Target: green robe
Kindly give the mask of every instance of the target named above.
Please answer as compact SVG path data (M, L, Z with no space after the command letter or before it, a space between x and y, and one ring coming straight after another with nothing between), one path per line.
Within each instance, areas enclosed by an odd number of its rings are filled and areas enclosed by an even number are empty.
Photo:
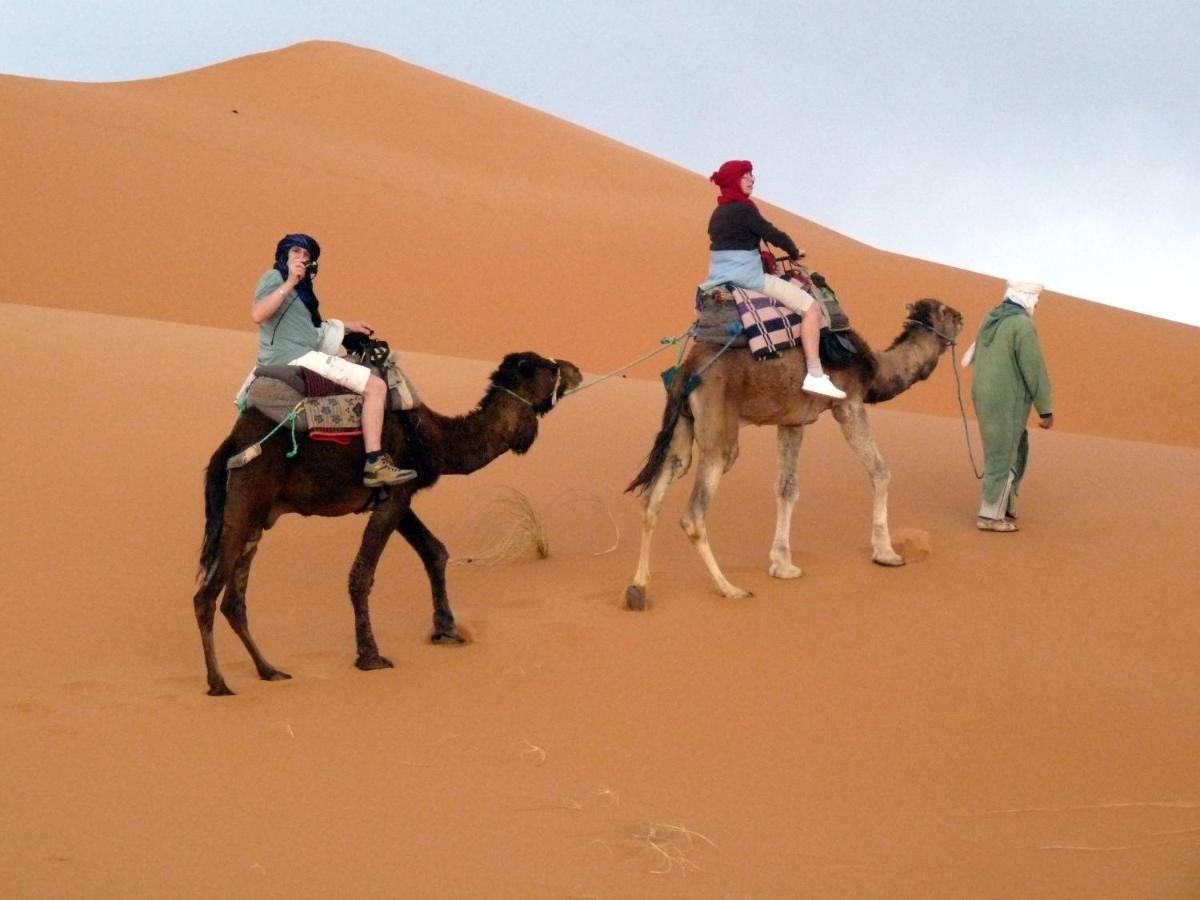
M1053 412L1051 385L1034 324L1028 312L1016 303L1004 302L992 310L982 323L976 343L972 397L985 452L985 472L982 483L983 501L991 505L999 501L1011 474L1013 479L1007 510L1012 512L1017 491L1028 461L1028 436L1026 425L1032 405L1042 416Z

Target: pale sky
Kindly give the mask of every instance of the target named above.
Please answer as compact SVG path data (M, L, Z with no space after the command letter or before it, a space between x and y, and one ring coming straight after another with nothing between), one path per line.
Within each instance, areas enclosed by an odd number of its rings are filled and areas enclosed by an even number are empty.
M372 48L530 105L708 176L727 157L754 161L760 197L875 247L1003 277L1041 282L1053 290L1200 326L1200 2L1190 0L1066 2L1062 0L902 0L818 2L488 2L384 3L332 0L273 2L0 0L0 73L79 81L123 80L164 75L317 38Z

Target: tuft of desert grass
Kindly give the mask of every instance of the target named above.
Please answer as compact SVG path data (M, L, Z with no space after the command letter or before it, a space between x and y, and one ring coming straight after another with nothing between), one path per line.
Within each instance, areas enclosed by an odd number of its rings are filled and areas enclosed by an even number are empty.
M686 875L688 871L699 871L700 867L689 858L698 842L703 842L716 849L716 844L707 837L684 826L661 823L647 823L634 838L637 844L644 847L651 855L654 860L654 865L650 871L654 874L669 874L677 869L681 875Z
M545 519L537 510L527 494L511 486L498 486L498 493L480 507L479 514L481 521L477 530L484 534L481 549L470 556L453 558L450 563L457 565L492 566L515 562L526 559L547 559L552 551ZM604 501L596 493L574 488L561 492L549 505L552 510L580 505L593 507L608 520L614 536L613 543L604 549L592 553L593 556L605 555L617 549L621 538L619 526Z
M544 559L550 555L550 547L544 524L527 495L513 487L501 486L501 496L492 498L485 507L483 513L488 534L485 545L480 552L469 557L452 559L452 564L490 566L512 562L532 557Z

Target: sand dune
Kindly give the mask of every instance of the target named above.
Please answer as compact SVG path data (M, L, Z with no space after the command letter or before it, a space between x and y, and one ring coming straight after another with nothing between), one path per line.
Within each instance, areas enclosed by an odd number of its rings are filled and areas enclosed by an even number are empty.
M499 336L519 333L533 346L558 338L566 355L602 372L642 356L664 335L681 333L689 324L693 287L706 268L705 224L714 192L702 177L570 124L375 52L329 43L310 43L171 77L119 84L72 84L0 76L0 166L6 174L0 258L6 277L0 300L243 329L246 298L280 234L299 229L318 235L326 251L318 288L332 314L369 319L399 344L441 354L483 358ZM1175 399L1200 392L1197 329L1050 293L1037 312L1048 354L1066 361L1055 369L1059 426L1070 431L1189 446L1200 444L1200 419L1179 414ZM875 250L768 204L765 213L792 234L841 293L856 326L874 344L886 346L901 328L905 302L932 295L959 307L972 330L1003 289L1001 280ZM949 415L957 411L948 372L942 372L936 390L915 392L895 401L898 409ZM1146 369L1171 374L1168 392L1144 383ZM769 201L771 180L785 174L762 172L760 190Z
M310 229L328 249L319 285L328 308L368 318L398 345L428 404L445 413L469 410L503 352L528 348L574 360L593 378L686 328L711 190L700 177L552 118L370 51L321 42L143 83L82 85L0 77L0 162L5 170L0 328L14 335L0 461L5 590L0 616L0 834L0 891L7 896L327 896L348 893L411 897L1192 897L1200 893L1200 773L1195 764L1200 696L1200 565L1190 543L1200 504L1200 427L1187 404L1198 385L1199 331L1051 293L1037 315L1057 390L1060 428L1035 434L1020 534L983 536L971 526L976 499L948 366L871 417L892 472L891 526L911 564L893 571L871 565L867 479L827 420L806 437L794 542L804 578L778 582L764 571L773 528L774 433L749 428L711 516L713 544L729 575L756 594L744 602L720 598L676 521L689 487L675 487L656 537L650 611L633 615L620 605L637 557L638 504L621 492L646 453L661 411L663 357L569 399L545 419L534 449L422 494L415 508L461 561L508 524L495 501L507 487L523 492L543 517L552 552L547 560L451 567L450 601L474 642L462 649L429 646L429 587L412 552L397 541L381 562L373 599L376 635L395 670L357 672L345 578L365 520L284 518L265 538L250 585L250 619L266 654L295 679L261 683L230 630L218 624L218 653L237 698L209 699L190 601L202 523L201 470L234 419L230 396L254 353L246 296L280 233ZM977 322L1000 288L996 279L884 253L772 209L846 297L857 327L878 346L897 333L906 300L939 295ZM311 87L294 125L286 114L297 82Z

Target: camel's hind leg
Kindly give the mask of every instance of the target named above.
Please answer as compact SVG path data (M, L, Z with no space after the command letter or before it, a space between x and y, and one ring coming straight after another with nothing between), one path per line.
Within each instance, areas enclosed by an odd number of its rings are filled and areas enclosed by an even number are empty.
M798 493L798 459L804 433L804 426L781 426L777 430L778 470L776 486L777 514L775 535L770 553L769 575L783 579L797 578L803 574L801 568L793 564L791 556L790 535L792 516Z
M249 632L245 600L250 568L257 551L263 531L260 527L249 537L228 581L221 606L221 610L233 630L238 636L249 653L262 680L274 681L290 679L290 675L275 668L263 656Z
M890 471L877 448L866 412L861 403L843 403L834 405L832 409L847 442L863 464L871 481L873 490L872 545L874 562L887 566L904 566L904 559L893 548L890 536L888 520L887 497L890 480Z
M726 579L716 560L710 544L705 517L718 488L721 476L732 467L738 452L737 433L738 423L736 417L727 413L714 423L711 418L702 420L697 426L698 461L696 478L691 497L680 524L695 546L720 592L729 598L743 598L752 596L751 592L741 589Z
M633 581L627 589L625 596L627 607L635 611L644 611L647 605L646 592L649 577L650 549L653 531L658 521L662 503L671 483L685 474L690 466L693 435L692 419L681 417L676 424L666 459L662 467L644 495L640 555Z
M246 548L247 536L252 530L243 517L229 515L227 509L216 561L208 571L204 573L200 586L194 597L194 610L201 635L207 674L208 694L214 696L228 696L232 694L219 670L214 646L213 629L217 597L237 574L239 561L242 557Z

